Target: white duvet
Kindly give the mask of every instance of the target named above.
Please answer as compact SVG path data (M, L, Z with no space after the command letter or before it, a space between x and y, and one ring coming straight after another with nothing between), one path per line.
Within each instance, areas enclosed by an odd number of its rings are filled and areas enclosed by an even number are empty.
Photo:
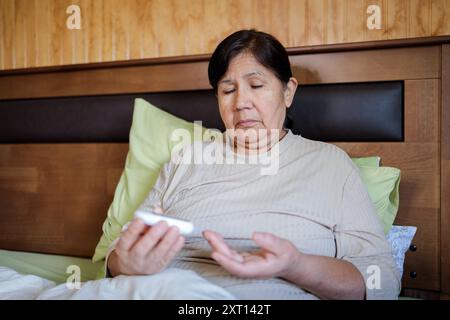
M19 299L23 300L38 299L56 299L60 300L75 299L154 299L181 300L220 299L229 300L235 298L224 289L209 282L192 271L177 269L167 269L155 275L147 276L122 276L80 283L79 289L65 283L59 285L46 279L32 275L23 275L10 268L0 266L0 299Z

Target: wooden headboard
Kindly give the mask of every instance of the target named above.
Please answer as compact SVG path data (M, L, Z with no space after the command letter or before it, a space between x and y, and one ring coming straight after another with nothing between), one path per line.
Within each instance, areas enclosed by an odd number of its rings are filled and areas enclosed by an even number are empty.
M400 209L395 224L417 226L418 230L413 242L416 249L407 253L403 280L404 294L428 298L448 297L450 293L450 46L450 37L429 38L296 48L289 50L294 73L301 84L361 83L387 81L402 81L404 90L404 117L403 140L392 142L334 142L353 156L380 155L383 165L400 168L402 172ZM127 142L107 142L73 143L0 143L0 248L7 249L90 257L101 235L101 228L125 162L128 146ZM207 66L209 55L193 56L18 70L0 72L0 101L27 99L30 104L43 98L93 96L139 93L191 91L208 89Z

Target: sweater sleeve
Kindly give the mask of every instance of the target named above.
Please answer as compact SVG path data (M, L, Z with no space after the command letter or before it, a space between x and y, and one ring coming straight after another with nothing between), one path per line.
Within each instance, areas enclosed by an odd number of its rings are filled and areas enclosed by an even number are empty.
M384 235L382 227L373 204L368 193L367 189L360 176L358 168L353 166L351 171L343 187L342 194L342 201L339 209L340 221L335 228L336 248L336 258L348 261L354 265L359 271L364 279L366 290L366 299L397 299L399 294L401 285L400 276L396 268L392 254L391 248Z
M139 209L145 209L150 210L156 205L162 206L162 198L165 191L171 179L171 175L172 175L174 171L174 167L176 166L174 159L164 164L154 185L148 195L144 200L139 207ZM105 260L102 277L110 277L110 275L107 267L108 265L108 260L111 254L115 249L118 241L121 235L114 239L108 247L106 255ZM127 229L129 222L122 227L122 233ZM178 157L178 155L174 158Z

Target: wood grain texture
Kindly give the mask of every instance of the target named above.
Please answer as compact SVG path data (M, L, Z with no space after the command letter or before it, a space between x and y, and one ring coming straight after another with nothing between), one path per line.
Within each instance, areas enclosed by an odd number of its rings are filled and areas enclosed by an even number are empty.
M0 240L2 249L27 250L41 252L57 253L68 250L76 256L91 256L102 232L101 227L113 197L113 188L117 183L124 166L128 144L31 144L29 145L0 145L0 152L3 156L0 160L0 202L2 206L2 221L12 222L0 224Z
M325 19L327 25L326 26L325 35L326 33L325 43L331 44L332 43L340 43L345 42L346 18L346 2L343 6L339 1L329 0L327 3L327 10Z
M388 13L387 20L387 29L388 39L393 39L406 38L408 33L407 21L407 16L408 0L387 0L387 9Z
M450 8L450 0L432 0L431 7L431 35L441 35L450 33L450 14L448 8Z
M292 57L291 61L294 74L301 84L318 83L329 83L352 82L375 81L399 80L429 78L438 78L440 72L439 68L440 50L438 46L409 49L404 49L378 50L368 51L363 55L359 52L345 52L297 55Z
M193 62L182 64L170 64L117 68L113 72L108 68L62 72L56 74L50 73L20 75L10 78L0 77L0 99L12 99L20 97L71 96L109 94L132 92L160 92L176 90L187 90L206 89L210 87L207 77L207 62Z
M442 99L441 112L441 193L441 245L442 255L441 259L442 281L442 291L450 295L450 89L450 45L442 45L442 76L441 95Z
M408 0L408 24L407 28L408 32L407 37L419 37L431 34L431 20L432 22L431 13L431 1L415 0Z
M243 28L254 28L273 34L287 47L392 39L410 38L450 34L450 0L281 0L277 1L263 0L126 0L0 0L0 70L45 66L187 55L211 53L221 39L234 31ZM81 10L81 30L70 30L66 28L66 8L72 4L79 5ZM367 30L367 5L378 5L381 10L382 29L378 30Z
M439 79L430 79L428 80L408 80L404 82L405 90L405 96L404 94L405 103L408 107L404 111L406 118L411 120L405 122L405 142L435 142L439 141L440 134L439 125L439 116L440 110L439 99L440 101L439 92Z
M89 94L93 95L114 93L141 92L155 92L162 91L206 89L210 88L207 76L207 56L202 61L176 64L165 63L155 64L150 60L142 66L119 67L114 70L102 67L82 70L69 70L56 73L47 72L18 74L12 77L0 76L0 99L29 98L56 96L73 96ZM363 55L359 51L293 55L291 61L294 76L298 79L300 84L402 80L428 78L438 78L440 73L440 46L431 46L407 49L403 48L384 50L367 50ZM110 76L114 71L114 77Z
M1 56L2 61L0 63L4 69L16 68L16 47L15 30L15 5L13 0L9 0L7 1L0 1L0 14L1 16L0 23L2 26L1 32L2 31L0 48L2 53Z

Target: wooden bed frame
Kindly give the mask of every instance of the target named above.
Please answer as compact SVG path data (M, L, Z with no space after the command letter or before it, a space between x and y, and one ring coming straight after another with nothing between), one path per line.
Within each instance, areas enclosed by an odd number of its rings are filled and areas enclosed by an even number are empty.
M450 298L450 37L441 37L294 48L288 50L295 75L301 84L351 83L398 80L404 81L404 142L335 142L352 156L380 155L383 165L400 168L402 172L400 209L395 224L417 226L418 230L413 242L417 250L407 252L403 282L403 295L431 299ZM5 249L90 257L101 235L101 227L123 167L128 148L128 143L26 143L22 144L0 144L0 248ZM192 56L17 70L0 72L0 100L84 96L135 93L186 91L210 88L207 78L208 55Z

